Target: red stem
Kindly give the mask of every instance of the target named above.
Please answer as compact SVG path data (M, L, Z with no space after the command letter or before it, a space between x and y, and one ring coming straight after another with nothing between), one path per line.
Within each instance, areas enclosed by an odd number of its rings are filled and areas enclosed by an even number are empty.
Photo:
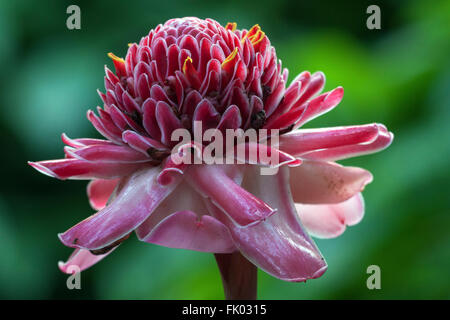
M228 254L215 254L215 258L219 268L221 275L226 300L257 300L257 268L240 253L238 252Z

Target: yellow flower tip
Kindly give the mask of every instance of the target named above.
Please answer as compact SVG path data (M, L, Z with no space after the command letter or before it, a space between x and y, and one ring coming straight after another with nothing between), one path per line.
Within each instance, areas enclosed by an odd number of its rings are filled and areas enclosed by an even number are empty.
M249 30L248 34L255 33L258 31L262 30L261 29L259 25L260 24L256 24Z
M261 32L261 28L260 28L259 24L256 24L251 28L250 29L241 40L241 43L244 43L248 37L251 41L251 39L256 33Z
M108 57L115 61L123 63L126 61L124 59L120 58L113 54L114 53L109 52L108 55Z
M134 43L128 43L128 47L131 47L133 44Z
M260 42L261 42L265 35L264 31L258 30L256 34L250 37L249 39L253 45L254 46Z
M244 43L246 40L248 38L252 44L254 46L260 42L264 38L265 34L261 29L262 28L258 25L260 24L255 24L246 34L241 40L241 43Z
M184 74L188 73L187 72L188 64L189 62L192 66L193 61L191 57L189 55L185 60L183 64L183 65L182 69Z
M234 59L238 51L238 50L237 46L233 51L223 62L221 66L222 66L223 69L225 65Z
M225 27L226 30L231 30L233 32L235 31L237 27L237 23L235 22L228 22L226 26Z

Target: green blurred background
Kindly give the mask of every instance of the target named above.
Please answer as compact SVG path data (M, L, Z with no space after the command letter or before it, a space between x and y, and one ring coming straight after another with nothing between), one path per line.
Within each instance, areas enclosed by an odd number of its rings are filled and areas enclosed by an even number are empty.
M82 273L82 290L67 290L66 277L57 269L57 261L66 259L71 252L55 236L92 213L86 198L84 181L59 181L40 174L26 164L26 160L42 160L62 157L60 134L65 131L70 137L98 136L85 117L86 110L101 103L94 89L103 87L103 65L112 63L105 54L110 51L124 57L129 42L137 41L152 28L172 17L193 16L214 18L223 24L234 20L241 29L259 23L270 38L285 66L290 69L290 79L303 70L324 71L327 77L327 91L341 84L345 89L345 97L339 107L309 124L315 127L383 122L396 134L393 145L382 153L353 159L345 163L367 168L375 175L375 181L365 189L366 215L362 223L349 229L338 239L316 240L330 267L323 277L302 284L286 283L259 272L259 298L267 299L450 299L449 167L450 147L450 1L290 1L284 0L234 1L95 1L12 1L0 0L0 129L1 133L0 236L0 298L52 299L56 298L137 299L222 299L223 295L218 272L212 255L140 243L133 237L101 263ZM376 3L381 7L382 30L366 29L366 6ZM81 30L68 30L66 9L69 4L79 4L82 13ZM366 268L373 263L381 267L382 290L368 290Z

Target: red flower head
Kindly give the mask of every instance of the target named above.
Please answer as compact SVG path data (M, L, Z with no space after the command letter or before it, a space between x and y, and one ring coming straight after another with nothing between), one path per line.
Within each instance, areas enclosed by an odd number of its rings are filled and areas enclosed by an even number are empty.
M40 172L61 179L87 179L89 201L97 213L58 236L64 244L77 249L67 262L59 265L65 273L69 265L77 264L82 269L89 267L116 247L134 231L140 240L169 247L216 253L240 252L251 262L271 275L287 281L303 281L321 276L326 271L326 263L306 231L315 236L327 238L340 235L347 225L354 225L362 219L364 208L361 191L373 178L367 170L339 165L333 161L382 150L391 143L393 136L383 125L377 124L319 129L297 129L310 120L330 110L338 104L344 95L341 87L322 94L325 78L322 73L302 72L286 87L288 72L282 66L268 38L257 24L249 30L237 30L234 22L223 27L212 19L183 18L170 20L154 29L137 44L130 45L125 60L110 54L115 67L115 73L106 68L105 93L98 92L105 106L86 114L93 125L106 139L70 139L64 135L66 159L29 163ZM277 175L260 175L260 166L275 165L258 158L245 164L188 164L175 162L171 151L177 143L171 139L176 128L194 132L199 125L202 132L212 128L224 133L228 129L279 129L280 136L276 146L266 147L259 143L244 143L247 151L264 149L279 158Z

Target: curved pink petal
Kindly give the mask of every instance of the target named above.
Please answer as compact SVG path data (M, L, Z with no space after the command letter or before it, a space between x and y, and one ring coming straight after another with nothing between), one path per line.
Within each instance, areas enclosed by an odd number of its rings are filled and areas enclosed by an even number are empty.
M171 146L177 143L171 140L171 135L173 131L179 128L183 127L181 122L175 114L173 110L168 103L162 101L158 101L156 107L155 116L161 131L161 142L166 145Z
M235 225L224 212L210 202L208 204L208 208L212 214L228 227L236 246L247 259L266 272L282 280L298 282L319 277L326 271L327 266L318 249L302 227L289 192L289 172L287 167L281 167L277 175L260 176L258 166L250 166L247 171L243 186L278 210L277 213L267 218L259 224L243 228Z
M112 142L108 140L95 139L91 138L86 138L72 139L68 137L64 132L61 137L62 141L67 145L76 148L78 148L90 145L117 145Z
M264 107L267 117L271 116L278 106L281 100L283 99L285 91L285 81L281 80L276 88L267 98Z
M227 157L232 157L238 161L238 163L256 164L274 167L278 167L283 165L296 166L300 165L302 161L296 158L291 155L273 147L269 147L266 143L248 142L250 143L243 143L238 145L234 148L233 152L229 151L227 153Z
M93 180L88 184L87 188L87 192L90 204L93 209L98 211L104 208L115 189L118 183L119 179L113 179L109 180L103 179L96 179L98 180Z
M302 155L302 158L317 160L331 161L335 161L339 160L373 153L378 152L388 147L392 143L394 136L392 132L388 132L386 128L382 125L378 125L379 131L378 137L370 143L342 146L323 150L313 151Z
M348 199L364 189L365 185L371 182L373 178L370 172L361 168L355 167L345 167L335 163L318 161L305 160L300 166L290 168L290 185L293 198L296 203L313 204L339 203Z
M173 193L164 200L158 207L136 230L136 234L141 241L152 243L169 247L186 249L199 251L220 253L231 252L235 250L234 245L226 227L221 223L212 217L206 216L208 212L203 203L201 196L189 185L183 182L175 189Z
M114 124L123 131L123 130L127 130L128 128L132 128L132 129L137 131L138 132L142 132L145 130L144 129L126 114L118 109L115 105L111 105L109 109L109 113Z
M195 212L200 216L208 213L208 212L204 205L201 197L190 185L183 181L176 188L158 207L139 227L136 231L139 239L143 239L159 222L172 213L179 211L187 210Z
M183 181L177 187L158 207L136 230L136 234L141 241L152 231L155 226L168 216L173 213L186 210L194 212L199 216L209 213L204 205L201 197L190 185Z
M76 248L66 262L60 261L58 263L58 267L63 273L70 274L75 272L74 268L79 269L80 272L90 267L98 262L104 258L112 252L116 248L114 248L106 253L105 254L97 255L92 254L89 250L82 249Z
M352 126L327 128L313 129L301 129L280 136L278 148L283 151L294 156L299 156L307 152L315 150L352 145L371 142L377 138L379 131L378 124L369 124L368 125Z
M193 117L193 123L192 127L196 130L196 125L201 121L202 129L202 136L206 130L217 127L219 123L220 119L220 115L209 100L203 99L197 106L194 112Z
M226 135L226 131L227 129L231 129L235 130L241 127L242 121L240 110L236 105L231 105L226 109L221 118L218 125L217 124L217 128L224 136Z
M99 118L92 110L88 110L87 115L88 120L92 123L96 130L106 138L116 143L117 144L122 144L122 140L120 136L121 132L113 123L104 119Z
M292 108L294 109L302 106L304 103L317 94L321 92L325 85L326 78L323 72L318 71L311 75L307 72L302 73L293 81L301 81L304 88L302 93Z
M274 120L271 121L265 124L263 128L268 129L287 129L291 130L295 126L294 125L302 116L305 113L306 109L298 108L294 110L292 110L292 109L288 112L285 113Z
M171 214L165 218L155 226L152 230L142 241L168 247L193 250L197 251L217 253L231 253L236 249L226 226L212 216L206 215L199 216L195 213L191 211L180 211Z
M283 98L278 107L277 108L276 113L271 115L268 119L266 123L266 124L271 122L270 121L275 119L289 110L300 97L301 92L302 88L302 82L300 81L295 81L287 88Z
M258 223L275 213L275 210L270 207L264 202L242 188L226 175L225 170L226 165L191 165L186 174L188 178L187 181L202 195L211 199L213 203L222 209L229 215L231 219L241 226L247 226Z
M69 158L67 159L63 159L35 162L28 162L28 164L40 172L51 177L62 179L110 179L119 178L130 174L144 167L149 167L151 164L141 163L97 162L86 161L74 158Z
M319 238L333 238L339 236L345 231L346 227L354 225L360 222L364 215L364 201L360 192L358 194L343 202L335 204L319 205L313 204L296 204L296 208L301 221L309 233L313 236Z
M164 160L163 168L158 176L157 181L162 185L166 185L172 183L173 179L174 179L174 175L183 175L185 170L189 165L183 161L175 161L174 158L178 160L182 160L184 158L178 154L173 154L168 157Z
M144 155L144 154L129 147L124 145L90 145L75 150L70 153L75 157L79 159L83 159L88 161L101 162L129 163L140 162L144 162L151 161L148 155Z
M139 134L131 130L123 131L122 137L123 141L129 145L129 146L137 151L150 156L153 158L157 158L168 153L167 147L160 143L160 142L148 137Z
M150 136L155 140L160 140L161 136L161 132L156 119L155 117L156 109L156 102L153 98L148 98L148 99L144 101L142 108L143 108L142 122L144 127Z
M92 250L98 250L115 244L139 226L159 205L173 190L182 179L175 179L172 184L165 186L160 185L156 180L157 176L162 169L159 167L154 167L149 169L138 171L125 180L116 198L107 206L102 210L79 223L70 229L63 233L58 235L61 241L66 245L70 247L81 248Z
M329 92L327 92L307 102L303 103L303 97L296 102L296 106L293 107L287 112L275 119L271 119L263 127L269 129L274 128L281 128L279 129L289 128L290 130L299 128L301 126L305 123L319 116L320 115L329 111L333 108L342 100L343 94L343 87L339 87ZM304 104L299 104L300 102Z
M298 128L307 122L329 111L338 105L343 98L344 90L342 87L338 87L330 91L323 94L309 101L306 105L299 108L304 110L299 120L297 120L294 126L294 129ZM295 112L295 107L291 110Z

